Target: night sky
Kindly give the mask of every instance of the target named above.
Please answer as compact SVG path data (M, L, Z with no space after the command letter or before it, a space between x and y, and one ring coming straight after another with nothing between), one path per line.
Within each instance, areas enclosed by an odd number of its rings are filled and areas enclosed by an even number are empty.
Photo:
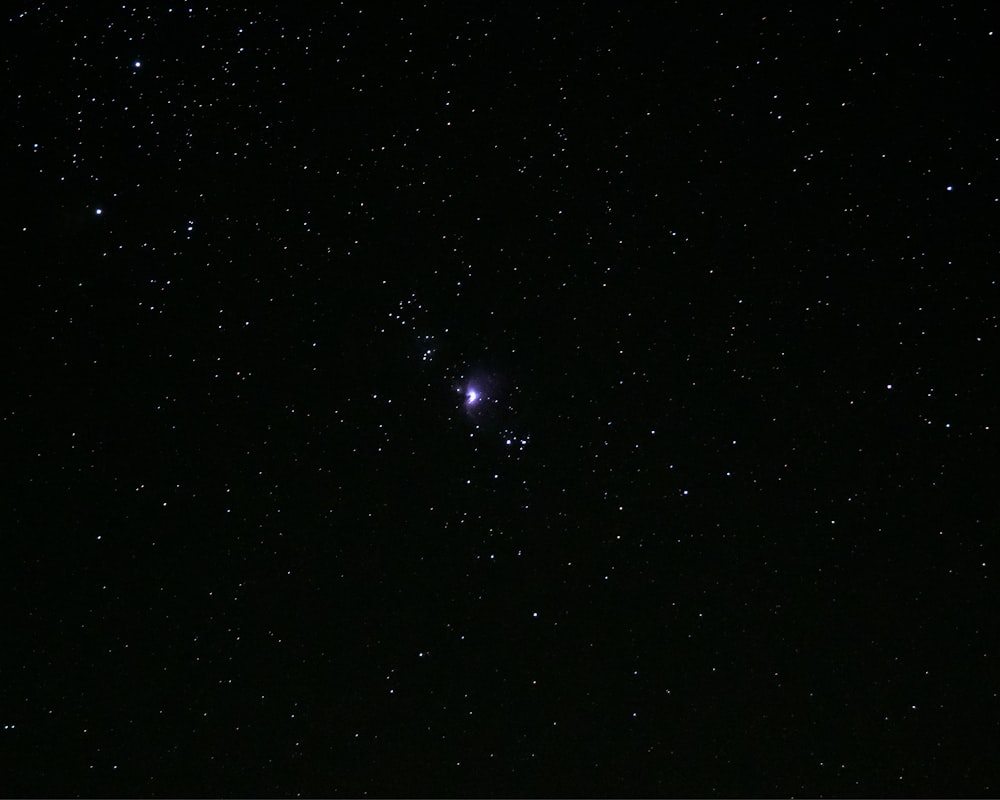
M1000 789L1000 600L997 596L1000 250L1000 11L978 4L784 3L523 4L118 4L6 4L2 23L4 195L0 295L5 371L0 427L5 473L0 529L0 793L25 795L474 796L995 796Z

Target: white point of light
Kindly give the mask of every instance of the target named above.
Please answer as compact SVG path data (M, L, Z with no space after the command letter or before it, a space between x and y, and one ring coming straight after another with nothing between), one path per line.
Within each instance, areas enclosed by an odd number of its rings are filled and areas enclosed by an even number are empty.
M99 216L102 215L103 211L100 207L95 210L95 214Z
M142 66L141 61L137 60L133 63L134 68L139 68Z

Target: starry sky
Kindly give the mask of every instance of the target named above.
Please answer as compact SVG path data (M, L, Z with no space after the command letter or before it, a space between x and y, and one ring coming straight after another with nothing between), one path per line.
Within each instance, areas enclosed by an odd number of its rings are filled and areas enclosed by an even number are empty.
M1000 626L997 621L998 303L998 13L986 4L717 4L369 4L9 3L2 21L5 211L0 289L6 374L0 419L6 473L0 530L4 633L0 656L0 786L22 796L987 796L1000 791Z

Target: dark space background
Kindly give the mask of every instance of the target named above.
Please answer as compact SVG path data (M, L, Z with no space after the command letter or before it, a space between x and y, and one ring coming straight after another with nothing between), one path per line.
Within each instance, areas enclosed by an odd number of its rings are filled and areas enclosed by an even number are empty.
M121 4L8 4L2 21L4 225L0 283L5 371L0 420L5 471L0 529L0 794L110 796L985 796L1000 792L1000 626L997 621L998 276L1000 14L985 4L708 4Z

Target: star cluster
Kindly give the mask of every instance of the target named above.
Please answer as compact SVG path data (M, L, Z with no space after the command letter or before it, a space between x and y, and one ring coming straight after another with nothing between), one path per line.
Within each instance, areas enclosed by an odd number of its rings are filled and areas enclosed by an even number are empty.
M472 4L383 6L348 2L318 6L33 3L4 11L6 223L2 285L6 385L0 408L7 477L0 532L6 634L0 657L0 784L10 796L989 796L997 793L996 478L1000 280L997 273L996 12L991 5L787 4L773 10L707 3L489 8Z

